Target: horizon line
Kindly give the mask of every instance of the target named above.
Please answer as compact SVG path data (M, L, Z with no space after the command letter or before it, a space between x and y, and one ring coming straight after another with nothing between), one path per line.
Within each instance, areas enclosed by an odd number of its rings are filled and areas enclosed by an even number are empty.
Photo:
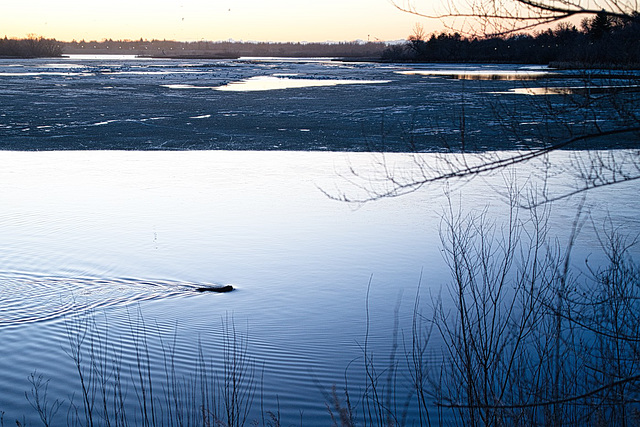
M254 43L277 44L297 43L298 44L328 44L351 43L370 43L377 44L392 43L400 41L406 41L406 38L390 40L383 40L376 38L373 40L360 39L344 40L335 40L313 41L304 40L296 41L254 40L237 40L232 38L215 40L207 39L196 39L186 40L153 38L149 39L144 37L133 39L126 38L122 39L105 38L97 39L78 39L74 38L70 40L65 40L41 35L33 33L29 33L25 36L21 37L10 37L5 34L3 39L16 40L25 40L35 38L51 39L63 43L78 43L83 42L88 43L121 42L125 43L136 42L162 42L193 43L203 42L212 43Z

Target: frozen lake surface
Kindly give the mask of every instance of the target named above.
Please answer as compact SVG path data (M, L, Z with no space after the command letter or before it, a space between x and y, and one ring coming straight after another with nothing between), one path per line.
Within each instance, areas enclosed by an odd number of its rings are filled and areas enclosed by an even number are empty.
M539 100L534 101L527 94L549 87L582 87L587 79L591 85L610 85L609 79L597 79L574 72L559 72L537 66L344 63L326 59L306 60L258 59L224 60L158 60L129 57L77 57L36 60L0 60L0 133L0 149L23 150L146 149L305 150L347 151L439 151L464 148L469 150L526 148L548 143L545 136L550 129L556 138L571 135L563 124L570 120L574 130L594 125L593 109L605 109L609 106L589 103L586 108L576 108L576 98L561 93L549 98L557 111L541 111ZM634 147L632 139L617 138L606 142L614 148ZM635 73L627 79L614 78L613 85L624 85L637 80ZM596 123L602 127L616 123Z
M503 126L488 105L521 106L518 127L534 146L542 121L531 97L510 92L514 88L576 83L579 78L530 67L350 64L319 60L171 61L103 58L24 61L0 60L0 152L0 373L0 408L9 424L19 418L34 426L39 418L25 397L31 371L50 379L48 397L78 404L79 384L68 341L87 318L97 322L87 341L102 340L120 349L123 363L134 363L143 339L161 385L167 346L174 348L174 366L179 376L192 375L200 349L215 361L223 360L225 328L232 324L247 341L247 353L255 363L258 392L249 418L261 422L265 411L280 411L283 425L325 426L331 423L325 404L332 386L344 387L345 372L355 390L365 384L362 359L369 315L367 346L384 366L395 342L410 334L414 299L419 286L425 309L451 279L443 256L439 230L448 202L443 185L358 206L332 200L322 192L358 191L380 172L381 161L398 171L412 171L416 158L403 153L373 154L368 150L420 151L420 165L434 164L443 142L459 139L461 105L469 115L469 140L481 148L514 148L513 139L492 139ZM590 226L584 226L573 252L576 268L583 272L585 258L595 265L602 258L595 230L610 219L628 234L638 234L640 202L633 182L590 192L585 203ZM447 188L452 205L468 212L486 211L499 225L508 219L505 182L513 170ZM565 246L580 200L572 198L554 203L550 217L550 237ZM526 164L516 169L518 183L536 182L540 165ZM563 151L552 154L553 164L568 165L588 153ZM195 287L231 283L237 290L228 294L198 293ZM570 188L571 177L561 173L551 176L553 188ZM129 389L129 406L137 405L136 390ZM619 138L611 145L625 147L632 143ZM54 420L65 425L66 408ZM347 180L354 169L364 180ZM407 378L400 363L399 378Z

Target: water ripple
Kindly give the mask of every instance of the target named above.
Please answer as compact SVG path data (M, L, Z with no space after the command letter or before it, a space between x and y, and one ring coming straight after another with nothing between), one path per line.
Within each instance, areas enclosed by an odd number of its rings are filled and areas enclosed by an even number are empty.
M137 302L182 296L197 295L196 288L213 284L154 281L129 278L55 277L25 273L2 273L0 277L0 299L3 303L0 312L0 329L30 323L50 321L68 315L73 315L87 311L116 306L122 306Z

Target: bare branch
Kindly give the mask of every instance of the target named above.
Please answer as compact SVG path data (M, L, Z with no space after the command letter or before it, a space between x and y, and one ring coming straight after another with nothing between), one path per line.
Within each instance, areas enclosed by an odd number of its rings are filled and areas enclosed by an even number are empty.
M508 405L469 405L450 403L452 404L445 404L437 401L435 405L446 408L469 409L516 409L542 407L574 402L585 399L610 389L626 384L640 381L640 375L634 375L602 386L582 394L561 399L548 401Z
M409 1L401 3L395 0L390 0L392 5L399 10L408 13L427 19L445 20L458 18L484 22L484 27L491 26L506 28L504 30L487 32L486 35L502 35L525 30L559 21L579 15L592 16L603 13L610 18L627 20L632 18L637 10L637 5L623 1L611 0L602 5L594 3L589 7L580 1L573 2L566 0L512 0L508 2L502 2L495 0L473 0L464 5L453 2L448 3L444 12L429 12L419 9L414 3Z
M469 178L504 169L511 166L524 163L534 159L542 157L552 152L575 145L576 143L596 138L636 132L640 132L640 126L623 128L577 136L558 143L537 149L487 161L481 161L477 164L471 165L464 160L461 167L450 162L444 170L436 170L435 174L431 175L432 169L427 167L416 160L419 171L417 178L412 177L406 178L398 177L391 171L385 161L380 162L383 172L381 181L388 185L382 190L371 189L367 184L359 183L351 179L349 183L366 192L367 196L362 198L352 197L343 192L336 195L322 188L319 188L326 196L334 200L359 204L383 198L402 196L416 191L429 184L453 180ZM600 187L634 179L640 178L640 171L638 175L625 177L619 180L597 183L575 191L577 193L592 188ZM361 178L356 170L351 169L351 176ZM563 197L567 197L574 193L570 193Z

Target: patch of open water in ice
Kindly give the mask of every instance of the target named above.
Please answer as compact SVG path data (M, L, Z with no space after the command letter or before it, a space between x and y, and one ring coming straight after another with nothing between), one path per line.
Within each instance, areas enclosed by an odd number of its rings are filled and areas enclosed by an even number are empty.
M235 81L224 85L216 86L200 86L188 84L179 84L161 85L171 89L212 89L221 91L240 92L280 90L284 89L314 87L362 84L382 84L389 83L391 80L366 80L344 79L324 79L302 78L293 78L271 75L273 76L257 76L239 81Z
M482 69L478 70L450 69L436 69L432 70L422 70L396 71L396 74L441 77L462 80L502 80L511 81L536 80L553 75L550 71L514 70L500 70Z
M507 94L514 94L538 96L543 95L590 95L605 94L625 92L636 92L640 91L640 85L604 85L600 86L578 86L556 87L534 87L514 88L502 93Z

